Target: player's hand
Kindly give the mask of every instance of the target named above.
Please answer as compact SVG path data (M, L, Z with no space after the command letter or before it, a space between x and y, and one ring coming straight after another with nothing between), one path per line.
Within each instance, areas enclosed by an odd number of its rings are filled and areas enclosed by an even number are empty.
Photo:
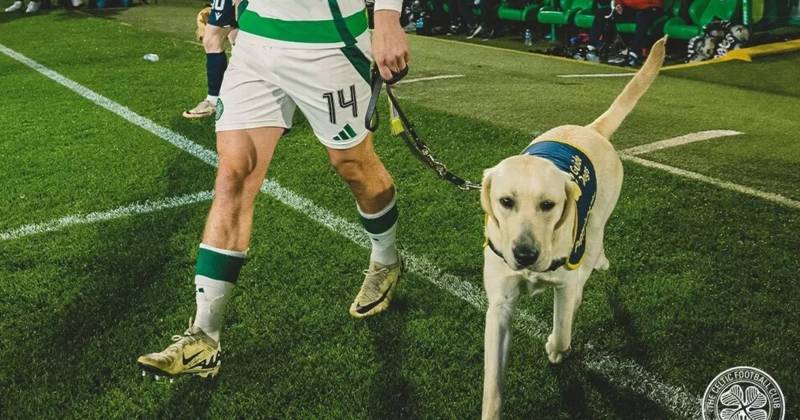
M409 60L409 50L406 35L400 24L399 20L400 16L399 12L392 10L379 10L374 13L375 26L372 43L373 55L381 76L385 80L389 80L393 78L392 73L396 73L405 68Z

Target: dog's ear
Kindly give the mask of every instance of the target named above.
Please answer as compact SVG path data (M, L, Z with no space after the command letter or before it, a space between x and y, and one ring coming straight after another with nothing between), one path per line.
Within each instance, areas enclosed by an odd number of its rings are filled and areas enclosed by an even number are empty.
M566 181L565 189L566 195L566 199L561 216L554 229L558 230L565 222L570 214L574 213L577 206L577 202L581 195L581 191L577 183L573 181L570 176Z
M494 218L491 203L491 185L494 168L489 168L484 170L481 190L481 205L484 211L488 217Z

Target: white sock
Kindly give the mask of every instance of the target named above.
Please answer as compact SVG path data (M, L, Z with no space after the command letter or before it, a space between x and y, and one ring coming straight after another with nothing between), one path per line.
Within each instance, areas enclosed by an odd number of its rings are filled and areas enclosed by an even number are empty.
M398 259L398 251L396 245L396 236L397 224L395 223L389 230L381 234L368 234L371 240L372 247L371 250L370 260L385 265L391 265L397 263Z
M194 320L194 325L201 328L208 336L218 342L224 319L224 310L231 293L235 285L233 283L211 279L203 276L195 276L196 292L196 304L197 308Z
M211 278L201 274L195 275L196 295L196 312L194 320L194 325L200 328L210 337L218 342L224 319L225 306L235 285L233 282ZM238 263L239 268L246 256L246 252L220 249L204 244L200 245L201 250L210 251L214 253L237 258L243 261Z
M210 102L212 104L216 105L218 98L218 96L208 95L207 96L206 101Z
M396 245L397 217L397 212L395 206L397 198L393 198L389 204L383 209L376 213L370 214L364 212L359 208L358 210L360 214L367 233L371 241L372 246L370 260L383 265L391 265L397 263L398 259L398 253ZM375 229L375 224L384 226L390 225L387 229L380 231Z

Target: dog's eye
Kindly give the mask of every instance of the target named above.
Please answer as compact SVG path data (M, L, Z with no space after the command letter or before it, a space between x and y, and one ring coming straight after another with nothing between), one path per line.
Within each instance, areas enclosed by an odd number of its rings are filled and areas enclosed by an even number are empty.
M546 211L548 211L554 208L555 207L555 203L554 202L549 200L546 200L542 202L541 201L540 206L541 210Z
M502 197L499 201L500 201L500 203L504 208L509 209L513 208L515 203L513 198L509 197Z

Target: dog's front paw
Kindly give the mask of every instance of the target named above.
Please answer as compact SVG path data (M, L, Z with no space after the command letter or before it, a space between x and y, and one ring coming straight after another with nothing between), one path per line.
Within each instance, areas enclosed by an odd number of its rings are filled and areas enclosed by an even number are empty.
M559 350L557 345L553 334L550 334L547 341L545 345L545 349L548 356L549 361L554 364L558 364L562 362L563 359L569 355L571 348L569 347L563 350Z

